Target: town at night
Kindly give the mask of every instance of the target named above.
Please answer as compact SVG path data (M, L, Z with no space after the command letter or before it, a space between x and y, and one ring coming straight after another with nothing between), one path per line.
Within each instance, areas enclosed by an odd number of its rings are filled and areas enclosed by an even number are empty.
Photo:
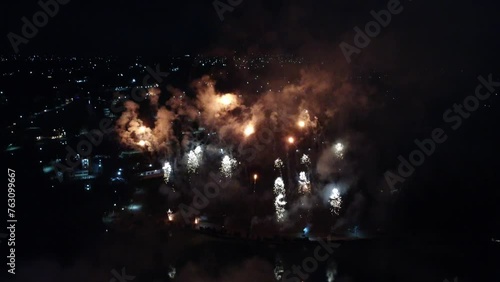
M500 192L498 188L500 79L496 12L500 7L494 2L385 0L369 1L259 1L229 0L177 2L44 0L9 3L4 8L0 54L1 160L7 173L3 191L4 214L0 232L1 281L81 282L186 282L283 281L287 282L428 281L444 282L493 281L500 280Z

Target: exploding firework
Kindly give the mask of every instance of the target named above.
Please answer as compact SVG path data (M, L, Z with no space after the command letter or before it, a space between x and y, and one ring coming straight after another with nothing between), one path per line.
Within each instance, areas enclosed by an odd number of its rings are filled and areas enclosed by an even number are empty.
M169 179L170 179L170 175L172 171L172 168L170 164L171 163L165 162L163 167L164 179L165 183L168 183Z
M339 142L340 143L335 144L334 147L334 151L339 158L343 158L344 154L344 152L345 148L343 144Z
M226 156L223 157L221 164L220 170L223 175L228 178L230 178L237 164L237 161L234 159L226 155Z
M277 219L278 223L279 222L283 221L285 216L285 207L286 203L285 198L285 188L283 180L280 176L275 181L274 186L275 202L275 207Z
M299 185L299 193L305 194L306 193L310 193L311 191L311 187L310 182L307 177L306 173L303 171L302 170L299 174L298 187Z
M275 160L274 165L276 169L282 169L284 165L283 161L279 158Z
M219 98L219 102L223 105L227 107L234 103L236 99L235 98L233 94L225 94Z
M247 137L255 133L255 129L253 125L249 124L251 125L247 125L244 130L244 135Z
M301 164L306 165L304 166L309 167L311 163L311 161L308 155L304 154L303 155L301 158Z
M337 214L338 216L341 207L342 201L339 191L337 188L333 188L330 196L330 200L331 212Z
M301 120L299 120L297 124L300 128L304 128L306 125L305 121Z
M188 172L191 173L196 173L200 165L202 160L203 152L201 146L197 146L194 150L188 152L187 157L187 164Z

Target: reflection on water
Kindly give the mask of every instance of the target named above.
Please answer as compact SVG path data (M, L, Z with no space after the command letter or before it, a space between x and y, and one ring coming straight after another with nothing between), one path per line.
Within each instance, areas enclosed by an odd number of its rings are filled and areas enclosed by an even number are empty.
M333 260L331 260L328 264L326 271L326 277L328 282L334 282L337 274L337 265L335 261Z
M177 261L178 275L174 281L205 281L209 282L256 281L260 282L271 281L299 282L303 281L323 282L384 281L435 281L442 282L448 277L458 276L460 281L479 281L474 279L481 264L474 263L471 268L471 260L464 257L465 253L475 254L472 248L466 249L456 245L439 243L432 244L415 241L402 242L378 239L350 241L345 241L332 253L320 260L315 257L315 249L322 244L315 242L288 241L290 242L217 239L205 241L183 252L184 256ZM483 267L481 274L485 277L494 277L500 273L494 268ZM322 250L320 255L327 254L326 250ZM479 257L478 261L485 260L485 257ZM481 252L477 251L476 255L481 256ZM494 257L498 263L498 254Z
M275 266L274 270L274 274L277 281L281 281L283 273L284 273L284 268L283 263L279 255L277 255L276 258Z

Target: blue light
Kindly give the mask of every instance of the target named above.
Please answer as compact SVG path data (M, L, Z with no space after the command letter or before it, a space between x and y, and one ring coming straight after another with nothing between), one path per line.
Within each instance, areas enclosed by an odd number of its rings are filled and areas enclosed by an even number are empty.
M305 227L303 230L304 234L308 234L310 229L308 228L310 227Z

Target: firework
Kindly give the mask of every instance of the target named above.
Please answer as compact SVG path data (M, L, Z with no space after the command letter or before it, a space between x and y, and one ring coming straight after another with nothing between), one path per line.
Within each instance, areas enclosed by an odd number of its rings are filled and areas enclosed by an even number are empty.
M163 167L164 179L165 183L168 183L172 169L171 165L169 164L171 163L165 162Z
M236 167L237 161L234 159L226 155L226 156L223 157L221 164L220 170L225 177L230 178L235 167Z
M280 169L282 169L284 165L282 160L279 158L275 160L274 164L275 168Z
M330 204L332 213L334 213L338 215L341 207L342 201L339 191L337 188L333 188L330 197Z
M191 173L196 173L201 163L203 154L202 147L198 146L193 150L189 151L187 155L187 164L188 172Z
M307 177L306 173L303 171L302 170L299 174L298 187L299 185L299 193L310 193L311 191L311 187L310 182Z
M244 130L244 135L247 137L255 133L255 129L253 125L249 124L251 125L247 125Z
M167 212L168 217L168 221L172 221L174 220L174 216L173 212L169 209Z
M344 155L343 155L345 148L343 144L339 142L340 143L335 144L334 146L334 150L336 154L339 158L343 158Z
M306 125L305 121L301 120L300 119L297 123L297 124L300 128L304 128Z
M280 176L275 180L274 187L275 201L275 205L277 220L279 222L283 221L285 214L285 207L286 203L285 198L285 188L283 180Z
M305 166L309 167L311 163L311 161L308 155L304 154L303 155L300 160L301 160L301 164L305 165Z
M219 98L219 102L223 105L227 107L234 103L236 99L235 98L233 94L225 94Z

